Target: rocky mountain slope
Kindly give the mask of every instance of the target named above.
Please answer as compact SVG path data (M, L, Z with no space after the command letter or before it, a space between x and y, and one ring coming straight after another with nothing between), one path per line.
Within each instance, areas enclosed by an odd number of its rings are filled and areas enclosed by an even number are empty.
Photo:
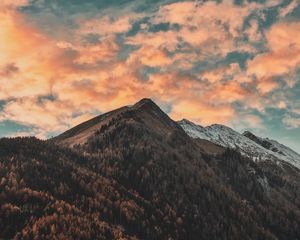
M43 141L33 138L0 139L0 239L192 239L267 239L297 239L300 234L300 200L299 171L290 165L281 167L271 162L257 163L235 151L218 146L210 142L191 138L176 122L171 119L150 99L144 99L130 107L125 107L87 121L49 141Z
M243 155L247 156L256 161L272 161L279 164L284 164L288 163L300 169L300 155L289 148L273 140L265 138L261 138L256 136L252 133L247 131L243 135L226 126L217 124L212 125L207 127L203 127L196 124L190 121L183 119L185 120L179 121L180 126L185 130L187 134L193 138L205 139L218 145L235 149L242 153Z

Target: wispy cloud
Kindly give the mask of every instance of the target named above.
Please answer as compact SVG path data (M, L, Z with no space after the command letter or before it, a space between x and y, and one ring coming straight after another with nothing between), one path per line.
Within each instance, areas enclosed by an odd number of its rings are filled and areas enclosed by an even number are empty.
M26 6L29 2L29 0L2 0L0 4L0 7L17 7Z
M300 127L300 118L299 114L298 116L293 116L289 114L288 114L283 118L283 122L287 128L296 128Z
M289 5L288 5L285 7L280 9L279 12L280 16L283 17L284 17L292 12L293 12L293 11L297 6L298 8L299 2L296 0L292 0Z

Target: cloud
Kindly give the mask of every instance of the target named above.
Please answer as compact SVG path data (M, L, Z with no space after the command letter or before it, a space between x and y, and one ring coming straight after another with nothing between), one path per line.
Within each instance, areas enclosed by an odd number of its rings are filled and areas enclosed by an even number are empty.
M239 83L232 81L230 81L226 83L221 83L210 86L210 90L205 93L203 98L209 100L209 102L214 102L215 104L220 103L218 104L227 103L232 103L237 101L241 101L247 98L247 96L252 92L250 92L246 89L244 89Z
M174 24L178 24L185 27L203 28L208 27L206 28L213 27L218 28L225 24L228 24L228 32L234 37L238 36L238 33L244 22L244 18L250 14L250 12L259 7L254 3L248 4L241 7L235 4L231 1L225 0L224 2L218 3L214 1L208 1L200 3L198 2L179 2L167 5L161 7L157 15L154 19L154 22L168 22ZM207 26L203 25L206 23L210 25Z
M0 82L1 84L0 99L15 98L30 96L46 95L50 92L51 78L55 76L55 72L53 70L58 62L55 60L57 52L51 41L39 33L39 31L25 23L23 18L16 11L8 11L4 12L0 12Z
M252 52L256 51L254 47L246 42L240 40L244 32L244 23L246 18L254 11L261 9L263 5L255 3L251 3L240 6L235 4L231 1L224 1L220 3L213 1L208 1L200 3L193 1L187 1L185 2L178 2L161 6L158 12L153 13L148 22L144 23L143 30L133 36L126 39L126 43L132 45L148 48L158 49L165 49L173 54L175 60L178 53L182 58L185 52L188 56L191 52L196 52L198 57L193 60L197 61L215 57L224 57L229 53L235 51ZM165 31L148 32L151 26L158 26L161 24L169 24L169 29ZM253 39L256 33L256 41L260 37L257 31L257 23L251 22L252 29L248 30Z
M22 99L12 100L6 103L3 108L2 112L0 114L0 121L10 120L23 125L30 127L32 129L25 135L35 134L42 138L46 138L49 133L57 133L74 126L93 117L94 114L87 112L74 111L72 104L60 101L56 101L45 99L41 100L36 98L24 98ZM74 118L74 113L78 114ZM23 131L22 135L26 133ZM20 133L16 134L20 136Z
M283 22L273 25L267 33L267 38L268 52L261 54L257 55L253 60L249 61L248 66L248 74L254 74L258 78L278 76L282 75L289 74L296 70L300 63L300 39L296 37L291 37L297 35L300 30L300 22Z
M116 58L120 48L113 33L97 43L88 45L80 41L81 37L78 32L72 43L67 41L57 41L46 35L42 31L26 24L22 15L14 11L0 13L0 49L2 53L0 57L0 98L6 102L1 115L1 122L8 119L33 127L38 128L40 133L44 135L48 132L61 131L71 126L74 121L72 114L80 109L88 115L92 111L106 111L135 101L144 96L138 94L140 87L134 75L127 68L125 62L121 62ZM55 96L55 100L39 102L38 98L49 95ZM15 63L10 63L11 59L15 59ZM78 121L83 119L81 113Z
M277 81L270 78L264 79L265 78L261 79L260 80L257 85L257 89L261 92L259 93L265 94L270 92L279 87L279 83Z
M250 128L257 129L263 129L264 127L262 119L259 116L251 114L246 114L248 115L243 116L243 121L244 121L247 123L244 125Z
M202 73L201 74L201 78L206 80L211 83L214 83L219 82L225 79L227 80L231 80L234 82L242 84L243 83L248 83L252 81L252 79L248 76L247 76L238 63L229 63L231 64L221 66L213 69L207 70Z
M29 0L2 0L0 3L0 8L5 7L17 7L26 6L29 2Z
M19 71L19 68L14 64L16 63L9 63L5 65L0 69L0 76L3 77L10 77Z
M282 4L284 0L267 0L269 1L265 1L265 6L268 7L274 7L278 6Z
M91 117L96 113L108 111L121 106L133 103L143 97L150 97L171 108L171 116L176 119L187 118L205 125L216 123L232 124L237 118L250 127L261 126L260 118L250 114L252 108L263 112L267 106L286 107L279 101L289 102L288 98L271 99L282 85L284 80L291 87L297 80L296 70L300 59L298 39L290 36L296 36L300 29L297 22L277 22L268 30L263 30L261 13L267 8L279 6L283 1L268 1L264 4L245 2L239 5L229 0L221 1L185 1L166 4L161 4L159 8L150 9L141 14L133 12L132 8L117 12L113 10L96 12L93 8L93 13L63 14L65 10L61 9L64 24L54 25L61 20L48 23L60 29L53 34L42 28L34 14L29 16L12 7L0 12L0 100L4 101L0 121L11 120L32 127L34 132L42 136L54 131L62 131ZM244 64L247 59L239 60L242 54L249 56L248 63ZM14 2L16 6L22 6L25 2L18 4Z
M259 23L257 19L251 19L251 21L249 23L249 28L245 29L247 30L245 31L248 36L250 41L257 42L262 40L263 36L259 29Z
M138 50L133 52L128 59L129 64L136 63L140 63L140 64L152 67L163 67L172 63L173 62L168 56L167 52L163 50L159 49L150 48L150 49L146 47L143 47Z
M217 105L205 104L201 101L197 101L197 99L183 99L175 103L170 114L172 118L176 120L180 120L184 118L187 118L198 123L203 125L207 125L218 122L218 123L229 124L235 115L235 110L229 105Z
M123 16L115 18L109 17L110 16L105 16L101 18L93 17L95 18L81 21L77 21L77 25L78 23L80 27L80 30L79 30L81 34L88 34L92 33L94 34L98 34L101 36L105 36L118 33L123 33L129 31L131 27L132 26L131 21L138 18L139 14L133 14L129 16Z
M63 78L61 82L54 84L52 88L53 93L60 101L71 103L73 107L73 110L80 109L103 112L132 103L145 96L147 96L146 92L143 88L143 83L136 78L135 74L126 68L126 63L122 62L118 62L107 65L91 70L76 72L68 75Z
M239 118L235 118L231 123L231 126L235 129L239 131L245 131L246 129L248 130L255 131L259 130L260 132L265 129L265 126L262 118L259 116L252 113L243 113Z
M294 0L290 2L290 4L283 8L279 9L279 13L280 17L284 17L289 14L293 12L294 9L298 7L298 3L299 4L297 0Z
M282 121L283 123L286 127L291 129L300 127L300 116L293 116L289 114L285 115L285 116Z
M150 32L141 32L132 37L128 37L125 41L126 41L126 44L137 46L144 46L148 48L154 48L154 49L158 48L162 49L166 49L170 51L175 51L179 42L178 36L176 32L172 31L167 31L165 32L161 31L156 33Z
M238 46L234 40L240 35L244 22L245 17L249 15L254 10L260 6L254 3L252 3L241 7L234 4L230 1L224 1L220 3L212 1L208 1L203 3L191 2L179 2L163 6L159 10L158 14L154 16L152 22L157 24L166 22L172 24L177 24L181 27L177 33L177 37L194 47L199 47L204 54L211 54L216 55L220 54L224 56L229 52L240 47L246 47L244 46Z
M64 103L57 101L52 101L48 100L40 101L35 98L24 98L10 101L5 105L2 112L1 111L0 119L4 120L9 119L21 124L27 125L32 127L37 126L42 129L46 131L58 131L62 129L66 124L67 120L72 114L69 106Z
M86 64L91 65L96 64L99 62L108 62L115 58L117 54L119 51L119 47L116 43L116 39L112 36L112 37L106 39L96 44L95 44L88 46L80 46L74 49L78 52L78 58L77 58L73 61L78 64Z
M277 107L280 109L285 109L287 106L286 102L282 100L280 102L279 100Z
M170 113L171 117L178 120L184 118L188 118L202 124L209 124L218 122L225 124L232 120L235 114L235 110L231 104L232 102L245 97L244 92L239 86L234 83L224 84L225 85L218 84L214 86L207 86L205 82L194 79L187 75L165 74L155 74L150 77L149 82L150 85L147 89L154 97L172 105L172 109Z

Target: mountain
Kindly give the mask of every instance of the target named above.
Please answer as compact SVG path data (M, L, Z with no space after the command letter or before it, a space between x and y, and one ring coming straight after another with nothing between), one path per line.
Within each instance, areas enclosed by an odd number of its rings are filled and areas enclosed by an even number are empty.
M85 122L48 141L42 141L35 138L26 138L0 139L0 239L200 239L256 239L260 240L279 239L285 240L297 239L300 234L300 174L297 168L276 165L271 162L256 163L235 150L223 148L210 141L191 138L178 123L172 120L151 99L143 99L132 106L118 109Z
M146 127L159 132L161 134L168 134L175 129L178 131L183 132L181 128L172 120L150 99L145 98L130 107L126 106L99 116L94 118L79 125L69 130L53 139L54 141L58 142L63 145L71 147L75 145L82 145L86 143L94 135L99 133L113 123L117 123L118 120L128 120L127 125L132 125L136 120L140 121L143 120L143 123Z
M193 138L205 139L218 145L231 148L236 149L244 155L247 156L256 161L272 161L279 164L284 164L288 163L300 169L300 155L289 148L273 140L265 138L261 138L256 136L251 132L247 131L241 134L230 128L226 126L217 124L212 125L207 127L203 127L185 119L179 122L179 125L185 130L187 134Z
M261 138L256 136L252 133L248 131L246 131L242 134L266 149L273 152L269 153L271 154L279 159L289 163L295 166L300 169L300 154L297 153L288 147L274 140L273 140L266 138Z
M54 138L53 139L54 141L59 142L64 145L66 145L70 147L74 145L83 143L85 141L97 131L100 127L108 122L116 115L125 111L128 107L123 107L104 114L96 117L80 124L69 130Z

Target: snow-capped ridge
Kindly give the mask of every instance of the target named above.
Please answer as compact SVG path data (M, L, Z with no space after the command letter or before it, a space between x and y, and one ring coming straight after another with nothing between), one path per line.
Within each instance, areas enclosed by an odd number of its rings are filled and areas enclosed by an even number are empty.
M236 131L231 128L224 125L218 124L213 124L207 127L203 127L185 119L178 122L179 124L190 137L195 138L204 139L212 142L216 144L224 147L228 147L234 149L238 149L242 154L251 158L255 161L263 161L270 160L276 163L282 162L280 163L286 162L300 169L300 155L294 151L284 145L277 142L277 141L266 138L258 137L249 131L247 131L242 134Z
M247 131L243 133L243 135L251 139L268 150L272 152L272 154L279 158L296 166L299 166L300 158L300 154L299 154L293 150L286 146L278 142L278 141L267 138L263 138L259 137L248 131Z

